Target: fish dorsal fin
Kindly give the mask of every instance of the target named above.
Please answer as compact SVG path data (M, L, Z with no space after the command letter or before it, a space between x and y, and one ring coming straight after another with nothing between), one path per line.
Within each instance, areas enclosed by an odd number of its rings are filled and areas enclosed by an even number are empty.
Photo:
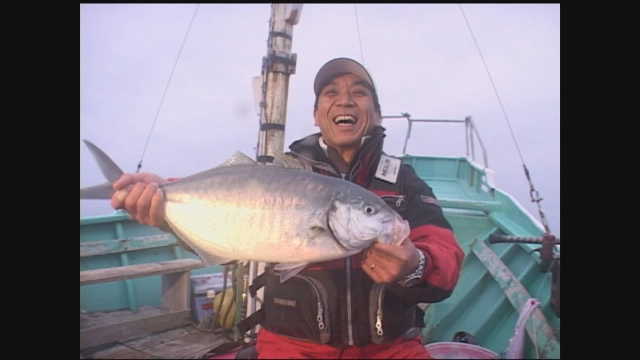
M303 169L307 170L311 170L311 167L297 159L292 156L287 155L282 152L278 150L273 150L274 159L273 161L273 165L286 168Z
M235 151L233 155L226 161L218 167L223 167L243 165L259 165L259 163L258 163L250 157L239 151Z

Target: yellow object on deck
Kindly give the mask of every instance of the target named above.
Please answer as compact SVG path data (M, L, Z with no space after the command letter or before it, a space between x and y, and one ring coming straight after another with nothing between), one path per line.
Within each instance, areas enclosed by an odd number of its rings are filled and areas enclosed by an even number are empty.
M229 329L233 327L235 318L236 308L233 290L234 289L230 288L216 295L213 301L213 309L217 315L216 317L220 325L225 329ZM222 306L220 309L221 303L222 301Z

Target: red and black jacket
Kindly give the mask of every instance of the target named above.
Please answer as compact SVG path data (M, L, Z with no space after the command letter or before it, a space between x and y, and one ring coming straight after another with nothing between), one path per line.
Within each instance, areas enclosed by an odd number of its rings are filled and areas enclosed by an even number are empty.
M322 343L341 348L351 345L363 346L369 343L386 343L394 340L421 323L423 319L416 319L417 303L437 303L450 296L458 280L464 255L430 187L418 177L413 168L406 164L401 166L396 183L389 183L374 176L381 156L385 129L378 126L369 138L365 140L346 174L345 179L362 186L380 196L405 219L409 222L411 230L409 237L417 248L424 252L426 263L422 281L417 285L407 288L395 283L382 285L374 283L361 269L361 253L345 259L312 264L296 276L281 285L276 274L268 274L263 305L265 312L264 328L272 332L290 337ZM291 155L307 163L317 172L336 177L341 176L337 168L329 159L319 144L320 134L314 134L293 143L290 147Z

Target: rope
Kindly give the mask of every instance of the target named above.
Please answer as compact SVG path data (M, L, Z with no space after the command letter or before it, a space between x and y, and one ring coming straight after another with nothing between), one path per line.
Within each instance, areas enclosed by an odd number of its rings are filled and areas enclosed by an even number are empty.
M517 149L519 156L524 164L524 161L516 140L505 110L489 70L472 30L460 3L459 7L465 20L477 49L489 78L497 98L508 126Z
M481 59L491 83L510 132L517 150L519 156L524 168L525 175L529 184L531 202L536 203L542 224L543 224L545 232L550 233L550 230L545 216L540 203L544 199L539 196L538 192L535 188L532 181L516 139L512 128L496 87L484 58L472 30L461 4L458 5L468 27Z
M354 2L354 7L356 18L356 22L358 33L358 38L361 56L361 61L364 66L364 59L362 47L361 36L360 32L358 16L357 11L357 7L355 3Z
M532 342L533 342L536 355L536 358L539 359L541 358L537 344L539 344L537 338L537 332L535 329L539 328L538 327L538 322L536 316L532 316L532 325L534 330L532 335ZM525 330L526 332L526 327Z
M194 20L200 4L197 4L193 15L184 38L176 59L166 86L159 105L146 142L141 156L140 162L138 163L136 173L138 173L142 166L142 161L146 152L150 139L163 103L172 78L176 68L190 30Z

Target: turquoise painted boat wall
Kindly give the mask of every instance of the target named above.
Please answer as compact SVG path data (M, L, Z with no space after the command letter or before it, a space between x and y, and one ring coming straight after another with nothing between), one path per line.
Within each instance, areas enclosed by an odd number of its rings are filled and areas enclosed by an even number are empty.
M459 282L451 297L439 303L429 304L425 312L426 327L423 332L424 343L452 341L457 332L464 331L474 336L478 344L499 354L504 353L514 332L520 309L530 296L541 301L540 310L527 323L536 340L535 346L530 335L526 337L524 358L559 358L559 338L560 320L551 309L551 272L541 273L539 253L533 251L541 246L533 244L489 244L488 239L491 234L526 236L542 236L542 227L509 195L491 186L486 170L465 158L453 158L418 156L403 156L403 162L412 165L420 177L431 186L447 218L452 226L457 239L466 254Z
M80 257L80 271L146 263L186 258L199 259L196 255L181 248L173 236L155 228L142 225L134 221L123 211L117 211L109 215L80 218L80 244L90 245L105 244L113 253L102 255ZM135 311L140 306L160 306L161 275L81 286L80 291L80 310L87 312L95 312L125 310ZM192 275L202 274L222 271L222 266L216 266L192 270Z

